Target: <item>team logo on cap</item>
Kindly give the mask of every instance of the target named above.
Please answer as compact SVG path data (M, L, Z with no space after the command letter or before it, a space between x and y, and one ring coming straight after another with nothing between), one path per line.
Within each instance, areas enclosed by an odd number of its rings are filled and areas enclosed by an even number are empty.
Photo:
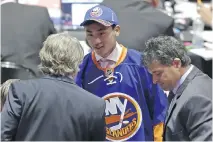
M112 141L124 141L128 140L134 136L138 131L140 128L142 120L142 113L139 105L136 100L129 95L122 93L118 92L114 92L114 93L107 94L107 95L103 97L106 103L105 117L106 125L106 139Z
M99 7L94 7L96 8L92 9L91 14L90 12L91 17L97 17L101 16L103 12L101 8Z

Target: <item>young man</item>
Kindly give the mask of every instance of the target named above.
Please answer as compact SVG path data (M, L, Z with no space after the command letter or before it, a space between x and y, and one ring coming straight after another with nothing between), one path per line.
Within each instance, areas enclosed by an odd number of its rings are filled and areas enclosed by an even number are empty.
M166 36L161 36L159 37L150 39L147 43L147 47L144 51L144 65L148 66L149 69L153 76L153 81L161 86L165 91L170 91L169 100L171 103L169 107L165 122L164 140L169 141L212 141L212 82L211 78L204 74L199 69L194 66L190 64L191 61L185 49L184 45L174 38Z
M134 50L129 50L122 45L116 42L116 38L120 33L120 28L116 14L109 8L101 5L92 8L87 11L84 22L81 25L85 27L86 33L86 39L93 50L90 54L86 55L80 68L80 71L77 76L76 80L77 84L86 90L104 99L106 103L105 117L106 123L106 139L114 141L116 140L121 141L147 141L160 140L162 139L163 123L165 117L166 103L166 96L159 86L152 84L152 78L151 76L141 63L141 57L140 53Z

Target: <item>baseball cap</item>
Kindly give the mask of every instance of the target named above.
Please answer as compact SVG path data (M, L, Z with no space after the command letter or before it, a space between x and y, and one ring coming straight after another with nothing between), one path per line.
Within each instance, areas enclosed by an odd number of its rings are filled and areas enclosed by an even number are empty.
M85 15L84 20L80 25L80 26L84 26L88 21L95 21L105 26L118 25L118 20L116 15L114 11L108 7L102 5L99 5L95 6L91 8L87 11Z

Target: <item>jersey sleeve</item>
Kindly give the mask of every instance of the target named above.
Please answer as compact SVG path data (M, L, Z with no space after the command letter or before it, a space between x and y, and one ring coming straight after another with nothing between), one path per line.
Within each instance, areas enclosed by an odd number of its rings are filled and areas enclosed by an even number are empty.
M90 55L92 54L87 54L84 58L82 62L79 67L80 69L76 77L75 78L75 82L79 87L84 88L83 86L83 82L86 69L87 65L88 65L89 55Z
M154 140L155 141L162 141L163 131L164 125L164 121L166 116L167 106L168 106L167 97L163 90L158 86L160 85L153 85L154 88L151 90L153 90L153 94L155 94L154 103L154 107L153 124Z
M150 116L152 120L153 131L154 137L154 141L162 141L163 130L164 126L164 122L168 105L167 97L166 95L159 85L153 83L152 76L144 66L142 64L141 70L142 80L144 87L145 90L149 92L147 96L145 96L146 98L148 109L149 107Z

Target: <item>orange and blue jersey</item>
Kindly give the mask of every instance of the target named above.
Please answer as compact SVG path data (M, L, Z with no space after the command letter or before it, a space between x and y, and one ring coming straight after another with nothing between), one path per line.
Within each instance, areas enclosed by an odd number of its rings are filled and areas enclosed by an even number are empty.
M142 56L138 51L128 49L122 46L122 53L119 59L114 68L102 68L98 63L93 52L86 55L80 67L80 70L76 78L76 83L83 88L88 91L104 99L106 103L105 117L106 123L106 139L114 141L161 141L162 139L163 127L163 123L165 118L167 106L167 98L165 94L161 88L157 85L152 83L152 76L147 70L141 63Z

